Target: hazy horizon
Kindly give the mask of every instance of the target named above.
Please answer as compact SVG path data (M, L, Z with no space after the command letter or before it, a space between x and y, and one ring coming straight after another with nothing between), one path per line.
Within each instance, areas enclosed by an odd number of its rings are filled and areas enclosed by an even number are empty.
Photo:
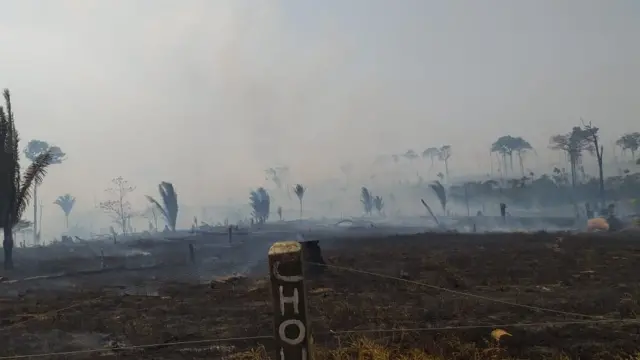
M113 177L122 176L138 187L132 202L137 207L145 205L143 194L155 195L159 181L173 181L182 203L195 207L247 196L248 190L266 184L264 168L286 164L291 169L293 182L307 183L340 175L339 165L345 162L370 163L377 157L448 144L452 146L451 171L456 174L489 172L488 146L501 135L522 136L536 148L540 167L557 156L547 149L550 135L567 132L583 118L600 127L609 158L612 142L625 132L638 131L640 80L640 1L624 0L606 2L595 0L484 1L364 0L314 2L310 0L192 0L186 1L152 0L38 1L5 1L0 16L0 88L10 88L22 147L35 138L60 146L69 159L51 167L39 194L45 205L44 217L62 216L52 202L61 194L70 193L78 198L77 211L86 210L105 198L103 191Z

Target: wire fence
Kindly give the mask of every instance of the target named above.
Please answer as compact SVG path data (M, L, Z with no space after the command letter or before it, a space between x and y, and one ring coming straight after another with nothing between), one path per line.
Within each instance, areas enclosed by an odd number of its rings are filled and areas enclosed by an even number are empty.
M335 336L353 334L380 333L431 332L440 331L466 330L479 329L512 328L537 327L564 326L573 325L589 325L613 323L639 324L640 320L636 319L606 319L604 320L594 320L551 322L521 323L481 325L469 325L438 327L415 328L379 329L370 329L352 330L332 331L324 333L313 333L318 336L329 335ZM272 340L274 337L270 335L266 336L237 337L171 342L118 347L100 348L71 351L38 353L27 355L0 356L0 360L11 359L18 359L51 357L56 356L68 356L107 352L120 352L134 350L140 350L175 346L196 345L206 345L214 343L246 341L251 340Z
M613 319L598 315L590 315L530 305L516 303L509 301L457 290L450 289L400 277L353 268L341 266L311 262L306 262L307 265L318 266L376 277L424 287L434 290L468 298L501 304L526 309L537 312L544 312L567 316L590 319L588 320L562 321L556 321L525 323L487 324L447 326L442 327L394 328L383 328L338 330L313 334L320 336L339 336L351 334L384 333L419 332L436 332L462 330L508 328L545 327L578 325L629 324L640 324L640 319ZM72 351L37 353L36 354L0 356L0 359L20 359L43 358L57 356L69 356L107 352L117 352L192 345L210 345L215 343L263 340L274 340L274 335L262 335L264 336L233 337L197 340L168 342L139 345L106 347ZM71 309L99 301L107 297L106 295L97 297L78 302L65 307L39 314L25 320L17 322L5 327L0 328L0 332L8 330L48 316L57 315ZM145 309L136 309L140 311Z
M307 262L308 264L316 266L322 266L339 270L368 275L385 279L393 280L405 283L421 286L435 290L469 298L472 298L489 302L499 303L500 304L527 309L535 311L553 313L568 316L597 319L604 319L602 316L582 314L573 312L569 312L536 306L521 304L471 293L445 288L417 281L402 278L363 270L340 266L311 262Z

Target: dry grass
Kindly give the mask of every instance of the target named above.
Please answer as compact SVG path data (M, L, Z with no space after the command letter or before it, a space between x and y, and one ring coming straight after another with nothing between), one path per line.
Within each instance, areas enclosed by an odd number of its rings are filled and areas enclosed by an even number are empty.
M366 338L354 338L332 349L320 347L315 348L314 360L445 360L464 359L487 360L511 360L516 359L509 356L505 348L500 345L498 341L488 339L482 347L474 343L464 343L455 337L445 338L438 344L431 344L431 349L404 347L380 340L376 341ZM273 358L264 345L250 350L229 355L229 360L269 360ZM551 360L566 360L571 359L563 353L545 358Z
M490 324L514 324L571 321L575 318L457 295L414 284L335 269L328 269L325 274L308 280L308 303L316 347L316 360L331 359L393 360L398 359L470 359L633 359L640 348L640 325L631 323L618 323L553 326L503 327L512 335L501 338L499 343L492 337ZM514 303L616 319L636 319L640 311L640 285L637 280L640 246L629 238L563 236L548 234L459 235L451 234L428 234L382 239L349 240L330 249L329 243L323 243L325 259L329 264L394 276L403 276L419 282ZM125 296L95 288L109 280L98 275L74 280L85 292L31 290L20 297L0 299L0 357L116 346L130 346L237 337L270 336L273 332L271 295L267 281L218 283L216 287L162 283L162 274L155 274L160 296ZM159 346L142 350L116 350L100 353L100 359L266 359L275 352L270 340L247 340L208 344ZM368 331L374 329L453 327L461 325L480 325L485 327L450 330L390 332ZM97 352L56 358L73 360L98 358ZM59 313L53 311L75 303L82 305ZM335 335L350 330L370 332Z

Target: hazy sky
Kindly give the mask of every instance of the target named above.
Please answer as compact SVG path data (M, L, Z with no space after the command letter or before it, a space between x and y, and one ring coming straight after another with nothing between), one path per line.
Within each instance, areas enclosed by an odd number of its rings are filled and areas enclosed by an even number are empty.
M376 155L449 144L453 146L452 171L488 167L487 148L501 134L523 136L544 154L551 134L569 131L581 116L605 128L602 135L610 142L625 131L640 130L640 2L636 0L480 0L321 0L226 0L0 0L0 85L13 91L15 113L23 144L34 137L58 145L68 153L68 162L52 167L42 189L46 204L65 191L77 195L79 207L92 207L94 194L99 202L110 179L120 174L138 186L138 202L162 180L173 181L183 202L195 205L242 194L264 182L263 168L273 165L290 165L295 179L304 182L338 173L339 164L347 160L373 159Z

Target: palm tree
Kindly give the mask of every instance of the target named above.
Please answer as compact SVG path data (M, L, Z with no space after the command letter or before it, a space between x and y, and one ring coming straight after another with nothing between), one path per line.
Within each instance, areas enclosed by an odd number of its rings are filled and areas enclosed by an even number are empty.
M56 164L61 164L65 159L66 154L57 146L50 146L47 142L40 140L34 140L29 141L26 147L23 151L26 157L33 162L40 155L46 152L51 153L52 159L50 163L51 165ZM39 243L40 228L38 218L37 184L33 190L33 198L34 226L34 243Z
M178 208L177 194L172 183L162 181L158 186L158 187L163 206L151 196L146 196L149 202L161 213L170 229L175 232L179 207Z
M300 219L302 219L303 211L303 198L306 191L306 189L300 184L298 184L293 187L294 193L298 198L300 203Z
M13 229L19 222L31 198L31 191L33 187L41 183L46 173L46 169L53 161L52 151L46 151L37 156L21 178L20 173L19 152L19 137L15 126L9 90L5 88L4 95L6 108L0 107L0 146L4 149L0 153L0 225L3 229L4 237L3 245L4 249L4 269L13 269L13 261L12 252L14 244Z
M373 195L371 193L366 187L362 187L361 192L361 202L363 205L364 210L367 215L371 215L373 207L374 207Z
M270 203L271 199L267 191L262 186L256 190L250 192L250 204L253 210L252 215L256 222L261 224L267 222L270 212Z
M439 182L441 181L436 181L432 184L430 184L430 186L437 196L443 209L444 214L446 215L446 211L447 199L446 192L444 186Z
M61 208L65 215L65 221L66 227L68 230L69 225L68 221L69 215L73 208L75 204L76 199L68 193L66 194L58 197L54 203L55 204L57 204Z
M381 196L375 196L373 199L373 203L379 215L382 215L383 210L384 206L384 202Z

